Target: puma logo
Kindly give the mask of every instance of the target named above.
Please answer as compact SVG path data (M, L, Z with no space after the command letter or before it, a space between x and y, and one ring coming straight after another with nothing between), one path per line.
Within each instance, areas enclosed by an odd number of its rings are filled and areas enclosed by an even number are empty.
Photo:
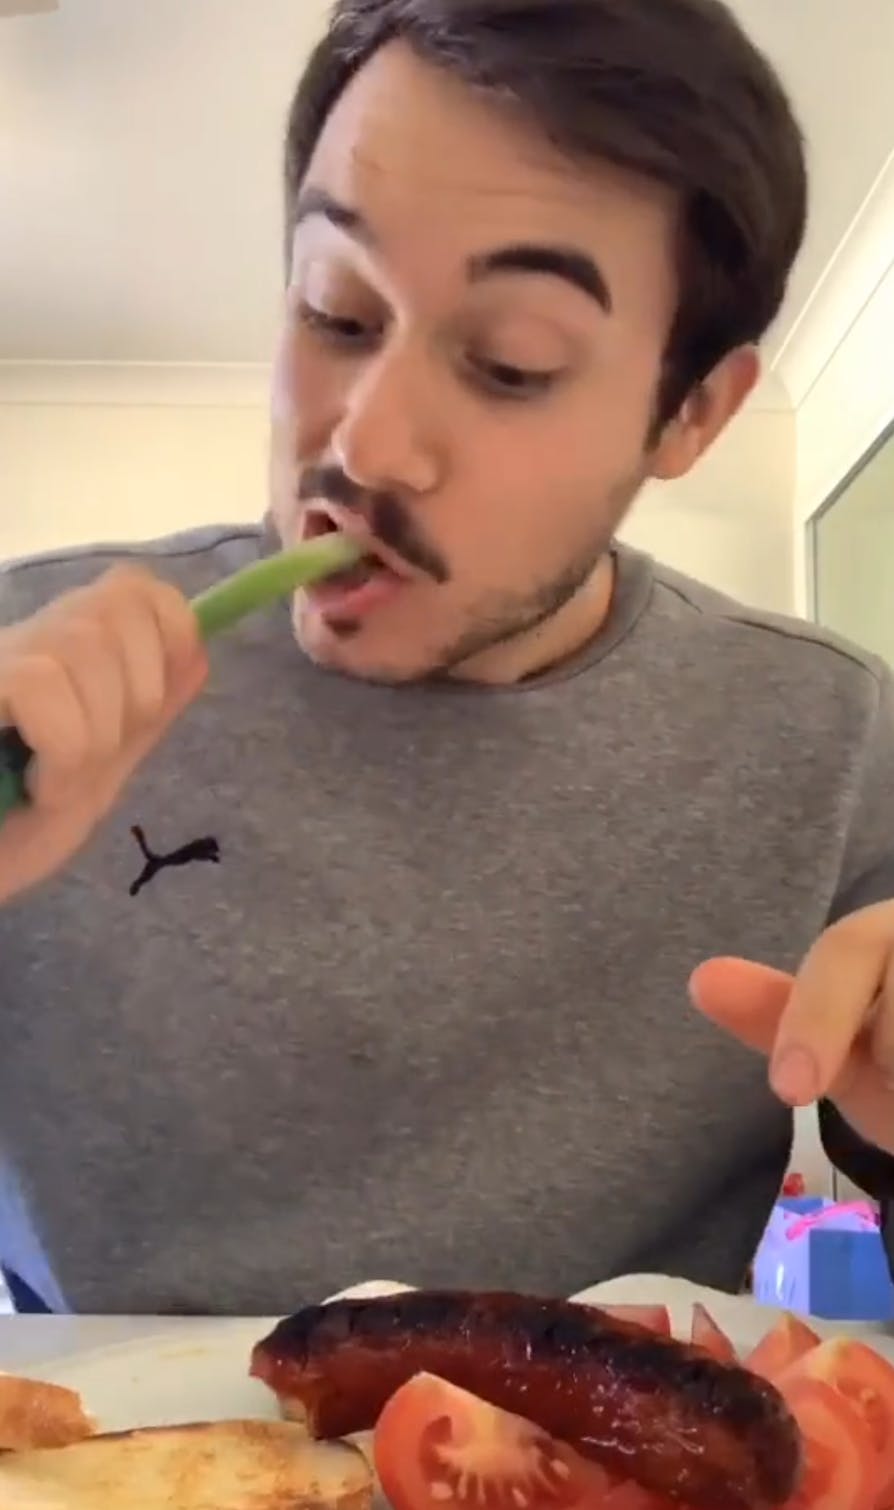
M199 838L166 855L157 855L149 848L143 829L136 825L130 830L145 860L143 871L130 887L130 897L136 897L144 887L152 881L159 872L165 869L185 866L196 862L221 863L220 845L215 837Z

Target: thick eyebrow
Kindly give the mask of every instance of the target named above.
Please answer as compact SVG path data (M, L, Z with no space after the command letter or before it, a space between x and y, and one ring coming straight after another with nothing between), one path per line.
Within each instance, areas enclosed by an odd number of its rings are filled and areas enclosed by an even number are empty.
M373 244L375 239L371 228L359 212L342 203L321 188L309 187L301 192L296 204L294 216L294 230L311 217L319 216L357 240L369 245Z
M469 264L469 277L474 283L490 276L508 274L531 274L552 276L566 281L596 301L605 313L612 313L613 301L607 280L596 262L587 254L576 249L555 245L519 244L506 247L474 257Z
M551 276L567 282L597 302L605 313L612 313L613 299L606 278L593 258L578 249L559 245L519 243L479 254L470 259L467 270L470 282L479 282L489 277L509 274ZM371 227L359 211L342 203L322 188L310 186L301 192L295 208L294 230L311 217L319 216L354 239L368 246L375 246L376 239Z

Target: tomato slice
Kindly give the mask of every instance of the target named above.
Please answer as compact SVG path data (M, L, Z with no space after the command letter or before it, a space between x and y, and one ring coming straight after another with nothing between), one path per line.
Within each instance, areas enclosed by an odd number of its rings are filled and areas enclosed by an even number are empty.
M845 1338L837 1338L822 1343L805 1354L783 1378L799 1375L829 1384L859 1413L868 1431L877 1464L879 1489L882 1502L894 1496L894 1366L864 1343Z
M762 1339L744 1360L744 1368L770 1381L774 1380L799 1359L820 1343L820 1337L805 1322L787 1312Z
M420 1374L396 1391L382 1411L374 1433L373 1457L382 1489L393 1510L458 1510L465 1508L499 1510L597 1510L612 1481L608 1473L525 1420L491 1406L475 1396L432 1375Z
M691 1340L693 1344L700 1347L720 1362L733 1363L737 1361L737 1354L732 1342L701 1303L695 1303L693 1307L691 1329Z
M861 1416L840 1393L829 1384L819 1379L797 1376L786 1378L779 1386L802 1432L805 1464L802 1482L797 1492L786 1504L785 1510L873 1510L877 1502L878 1478L871 1436Z
M599 1309L606 1314L624 1322L629 1322L641 1326L655 1334L669 1338L672 1334L671 1319L668 1308L662 1305L626 1304L600 1306Z

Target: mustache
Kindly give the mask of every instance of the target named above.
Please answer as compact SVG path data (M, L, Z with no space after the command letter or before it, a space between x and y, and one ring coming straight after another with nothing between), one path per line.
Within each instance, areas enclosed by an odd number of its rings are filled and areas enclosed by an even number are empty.
M397 494L391 491L366 489L354 481L337 465L308 468L301 477L298 490L298 501L324 500L358 513L379 540L413 568L427 575L441 585L450 580L450 569L442 554L426 536L414 516Z

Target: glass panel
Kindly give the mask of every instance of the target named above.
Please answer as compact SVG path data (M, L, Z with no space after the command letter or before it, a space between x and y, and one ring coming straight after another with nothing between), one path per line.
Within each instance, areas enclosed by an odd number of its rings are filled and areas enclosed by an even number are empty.
M816 621L894 664L894 433L890 434L815 521L812 530L815 600L814 605Z

